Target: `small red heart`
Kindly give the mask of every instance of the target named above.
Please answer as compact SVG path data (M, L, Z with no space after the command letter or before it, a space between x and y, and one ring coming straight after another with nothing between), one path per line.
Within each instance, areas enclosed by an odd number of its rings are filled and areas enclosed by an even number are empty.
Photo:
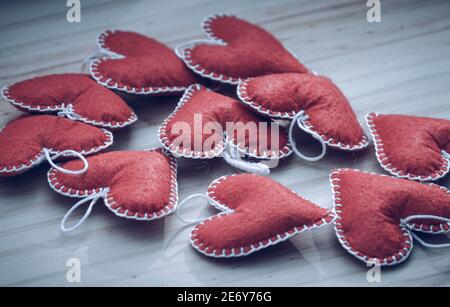
M450 124L449 120L433 118L399 115L380 115L376 113L369 113L366 119L375 143L376 153L377 158L381 166L390 173L398 177L424 181L436 180L442 178L449 172L450 164Z
M219 81L236 84L242 79L275 73L294 72L303 73L308 71L272 34L257 26L234 16L226 15L214 15L203 22L202 28L212 41L203 43L199 42L183 50L182 57L186 64L195 72L205 77Z
M46 158L42 149L48 149L51 154L57 154L66 150L74 150L83 155L95 153L108 147L113 143L113 136L109 131L85 124L60 117L47 115L26 115L18 118L8 123L0 133L0 176L13 176L24 172L42 162Z
M88 158L89 168L87 172L78 176L66 175L53 168L48 172L48 180L51 187L57 192L64 195L74 197L86 197L103 191L107 193L103 196L107 207L117 215L123 217L141 220L151 220L160 218L170 213L176 209L177 197L176 161L171 155L160 149L145 151L118 151L99 154ZM75 160L65 163L63 167L70 170L79 169L81 165L80 161Z
M336 234L343 247L357 258L368 263L384 265L392 265L400 263L407 259L413 247L412 231L419 231L431 233L442 233L450 230L450 222L441 222L434 219L417 218L407 222L408 218L416 216L432 216L450 220L450 191L440 186L429 184L424 184L392 177L348 169L341 169L333 172L330 176L334 197L334 205L337 216L335 223Z
M200 252L208 256L219 257L227 257L244 256L259 250L284 241L297 234L332 222L334 218L334 213L301 197L294 192L268 177L249 174L239 174L241 175L225 176L213 181L207 191L212 205L223 212L207 219L195 226L191 234L191 244Z
M368 140L350 104L345 96L335 84L327 77L310 74L287 73L285 74L275 74L249 79L240 83L237 91L241 101L260 114L273 118L293 119L297 113L302 111L310 118L304 121L304 125L317 134L330 146L345 150L358 150L368 146Z
M3 96L7 100L20 110L28 112L53 112L70 111L68 117L77 120L94 125L109 128L120 128L129 125L137 120L136 115L125 102L125 101L113 92L105 88L98 84L87 75L83 74L53 74L22 81L4 88L2 92Z
M118 31L107 31L100 34L97 43L101 51L107 54L107 56L93 61L91 64L90 70L92 77L104 86L134 94L170 94L184 91L189 85L199 82L198 78L191 72L175 54L171 49L156 40L134 32Z

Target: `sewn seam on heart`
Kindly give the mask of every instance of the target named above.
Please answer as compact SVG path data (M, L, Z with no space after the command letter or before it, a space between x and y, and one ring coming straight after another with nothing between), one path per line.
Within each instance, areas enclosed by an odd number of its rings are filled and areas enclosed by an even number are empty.
M342 211L339 209L344 206L341 202L340 194L340 188L338 174L342 172L349 171L350 169L343 168L341 169L336 169L330 174L329 179L332 188L333 202L333 206L336 217L334 221L334 229L338 240L344 249L360 260L367 263L374 258L364 254L359 251L353 249L345 235L343 233L342 225L339 221L343 218L341 217ZM404 245L409 246L401 249L393 255L380 259L376 259L379 265L386 266L390 266L399 264L405 261L411 253L414 244L412 236L409 229L404 226L399 224L405 238ZM436 230L433 229L433 225L427 225L415 223L408 223L407 225L413 228L412 230L432 234L438 234L448 232L450 227L449 223L441 223L440 227L436 226ZM391 176L362 171L357 169L353 169L350 171L356 171L372 175L392 178ZM420 183L437 187L450 193L445 187L430 183ZM448 225L447 229L442 225Z
M105 40L108 35L114 34L116 30L106 30L98 35L97 40L97 45L100 52L104 55L99 58L92 60L90 64L89 69L91 75L97 82L103 86L108 88L126 92L132 94L151 94L172 93L176 93L183 92L187 88L182 86L151 87L136 87L128 85L116 80L103 76L98 69L98 65L103 61L110 59L126 58L126 56L116 53L110 50L105 44Z
M224 144L223 140L212 150L204 152L195 152L192 150L188 153L186 149L181 150L179 146L175 146L170 140L166 132L166 127L169 122L183 106L184 104L189 102L195 92L201 90L202 86L199 84L193 84L185 92L178 103L177 107L174 110L165 120L158 131L158 137L163 147L168 151L178 157L179 156L196 159L209 159L221 156L224 149ZM249 152L246 147L236 143L236 139L227 139L228 143L238 150L242 154L248 155L250 157L258 159L280 159L289 156L292 151L289 144L284 146L283 148L279 150L278 155L270 156L265 153L262 155L257 155L257 148L253 152Z
M169 158L171 173L170 175L171 179L170 185L171 185L169 201L164 207L164 208L156 212L142 214L119 206L112 196L109 196L109 187L101 187L89 190L79 190L64 186L56 179L55 169L51 168L47 174L47 179L50 186L56 192L69 197L83 198L104 192L102 197L106 206L116 215L120 217L143 221L149 221L161 218L171 213L176 210L178 199L177 168L177 163L175 158L168 152L160 148L153 148L145 150L150 152L155 151L160 151Z
M55 150L51 148L42 148L40 152L34 157L30 160L28 164L24 164L11 166L6 166L0 167L0 173L10 173L14 172L18 173L23 172L27 170L40 164L46 159L44 151L46 149L50 154L54 155L58 155L61 151ZM107 136L107 140L102 145L91 148L88 150L84 150L78 152L84 156L90 155L99 152L113 144L113 136L111 132L105 129L101 129L106 136ZM63 157L74 157L73 155L69 154L62 154Z
M450 172L450 160L443 155L442 154L443 161L444 161L439 170L428 176L424 176L410 173L405 173L393 165L388 156L384 151L384 147L383 142L379 134L378 134L376 126L374 122L374 118L379 116L379 113L373 112L366 115L366 122L373 140L374 142L376 158L384 170L395 176L400 178L404 178L412 180L425 181L434 181L439 179L443 177Z
M237 95L242 103L248 106L259 113L266 116L270 118L281 119L287 119L292 120L299 112L292 111L288 112L275 112L260 105L259 105L254 101L252 101L247 93L247 88L248 82L252 79L250 78L239 83L237 89ZM362 140L356 145L345 144L341 142L337 142L332 138L320 133L314 129L314 127L311 122L306 119L302 119L302 123L306 129L318 135L328 146L348 151L357 151L368 147L369 143L368 138L364 135L362 136ZM307 115L307 112L303 110L304 114Z
M213 71L209 71L205 68L201 67L201 65L197 63L194 63L191 57L191 49L199 44L226 45L226 42L216 36L213 32L211 28L211 22L218 18L227 17L232 17L235 15L229 14L214 14L203 19L201 24L201 28L208 38L209 39L195 41L185 44L184 48L179 52L177 49L175 50L177 54L181 54L181 58L189 68L195 72L203 77L217 81L231 84L235 85L239 83L243 79L235 77L227 76ZM298 59L296 55L290 50L286 48L294 57Z
M248 246L233 247L229 253L227 249L217 250L211 249L207 246L205 247L202 243L198 244L198 239L193 238L194 234L199 226L208 221L227 215L232 214L232 209L228 208L226 204L220 203L215 197L215 189L225 180L230 177L236 176L236 174L231 175L226 175L218 178L211 183L208 188L207 195L209 199L209 203L217 209L221 211L226 211L207 218L198 223L191 232L190 239L191 245L199 252L207 256L218 258L227 258L245 256L260 250L280 243L296 235L306 231L316 229L333 222L336 217L333 211L316 204L316 205L326 209L329 213L329 215L312 224L306 225L300 225L277 235L262 241L256 242ZM296 194L293 190L292 192Z
M66 105L63 101L60 105L48 106L43 107L38 105L36 107L28 105L22 102L17 101L9 95L9 86L5 86L1 92L3 98L18 108L26 111L37 112L61 112L74 113L74 116L66 116L67 118L83 122L89 124L113 129L122 128L129 125L133 123L137 120L137 116L131 109L131 114L130 118L125 121L121 122L112 122L98 121L83 117L76 113L72 104Z

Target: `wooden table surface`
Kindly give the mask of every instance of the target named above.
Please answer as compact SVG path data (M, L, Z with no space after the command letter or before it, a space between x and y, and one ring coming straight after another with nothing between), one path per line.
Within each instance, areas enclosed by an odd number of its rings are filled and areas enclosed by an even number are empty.
M95 40L98 33L111 28L137 31L156 38L172 46L185 41L203 37L199 24L204 17L213 13L233 13L262 26L273 33L304 60L309 67L332 78L348 97L361 121L369 111L450 118L450 1L382 1L381 23L368 23L366 19L366 0L316 1L275 0L252 1L208 1L204 0L152 1L82 0L81 23L67 23L65 16L66 12L65 1L30 1L7 1L1 4L0 35L0 86L35 76L53 73L80 72L83 59L96 50ZM381 283L368 283L366 276L368 268L341 248L331 227L325 227L244 258L219 260L206 258L195 251L187 241L191 226L185 226L173 216L147 223L119 219L100 203L86 222L78 230L66 235L59 232L60 219L75 201L51 191L46 180L47 163L21 176L0 181L0 284L26 286L71 285L251 286L350 285L354 286L427 285L450 285L450 258L448 249L430 250L416 245L408 261L398 267L381 269ZM340 167L351 167L382 173L371 146L368 150L355 154L330 151L326 158L317 163L307 163L293 157L284 160L271 174L274 179L314 201L328 207L332 206L331 189L327 178L331 170ZM157 130L162 121L175 107L178 98L142 98L129 100L140 120L126 130L116 133L113 149L141 149L158 146ZM204 192L213 179L236 171L219 159L205 162L179 160L179 195L181 199L191 194ZM81 283L67 283L66 278L66 261L77 257L81 263ZM203 201L193 201L186 209L185 214L191 216L208 216L216 213ZM4 101L0 106L0 127L21 113ZM450 176L438 183L449 188Z

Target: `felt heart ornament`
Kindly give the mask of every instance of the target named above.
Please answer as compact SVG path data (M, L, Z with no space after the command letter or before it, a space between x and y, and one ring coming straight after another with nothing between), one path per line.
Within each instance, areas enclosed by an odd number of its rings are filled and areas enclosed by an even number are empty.
M90 166L87 172L79 176L68 176L53 168L48 171L48 182L55 191L66 196L83 198L68 211L61 222L61 228L63 232L70 231L78 227L87 218L98 199L103 198L106 206L115 214L121 217L143 221L149 221L161 218L169 214L176 209L178 199L176 161L171 154L160 148L141 151L116 151L99 154L89 157L88 161ZM77 208L90 201L90 203L84 215L74 226L67 228L65 225L68 218ZM64 164L65 169L77 169L81 164L77 161L70 161Z
M164 147L178 157L184 157L198 159L208 159L221 156L230 164L242 170L264 174L268 173L268 167L261 163L249 163L240 158L244 156L259 159L278 159L288 156L291 152L285 131L276 124L256 115L236 100L211 91L201 85L194 85L187 89L174 111L164 122L159 131L159 138Z
M450 167L450 120L433 118L399 115L381 115L373 112L367 115L366 120L374 141L377 159L382 167L391 174L398 177L422 181L430 181L437 180L448 174Z
M251 174L238 174L240 175L223 176L212 182L208 189L207 195L201 194L195 194L181 203L179 209L188 199L198 196L206 197L212 205L222 212L209 218L204 219L194 227L191 233L190 242L195 249L208 256L215 257L232 257L245 256L262 249L279 243L288 239L297 234L331 223L334 219L334 212L313 203L268 177ZM187 221L180 217L180 211L178 210L177 215L181 220L190 223L196 221Z
M137 120L137 117L131 108L126 104L124 100L114 93L98 84L87 75L67 73L68 74L55 74L38 77L22 81L6 87L2 91L3 97L13 105L22 111L31 112L55 112L70 119L80 121L97 126L108 128L121 128L131 124Z
M46 115L25 115L11 121L0 131L0 176L13 176L23 173L39 164L47 159L50 164L61 171L70 174L68 175L78 174L86 171L88 166L87 162L83 156L95 153L108 147L113 143L113 136L109 131L79 122L56 116ZM77 157L81 159L79 168L71 170L66 170L54 164L53 160L60 158L72 158Z
M248 79L238 84L237 94L243 103L260 114L271 118L291 120L289 137L295 153L301 158L310 161L317 161L325 155L327 146L341 150L352 151L364 149L368 146L369 142L348 100L338 87L327 77L311 74L285 73L283 74L275 74ZM310 134L322 144L322 153L317 157L310 157L303 154L296 148L294 139L292 135L293 129L296 125L306 133Z
M255 25L231 15L214 15L205 19L201 25L209 40L200 40L188 42L177 47L176 51L190 69L201 76L218 81L232 84L236 84L241 80L268 74L292 72L303 73L308 71L291 52L286 49L272 34Z
M350 253L364 262L386 266L395 265L405 261L410 254L413 247L413 237L420 243L427 247L445 247L450 244L432 245L423 241L415 232L424 232L432 234L444 233L450 231L450 191L443 187L432 184L425 184L407 180L349 169L339 169L331 173L330 178L333 192L334 206L337 217L335 224L335 231L341 245Z
M198 77L190 71L176 55L173 50L156 40L137 33L124 31L109 31L102 32L98 37L97 44L99 48L100 57L92 61L90 67L90 72L92 76L97 82L106 87L133 94L147 94L172 95L183 91L192 84L199 82Z

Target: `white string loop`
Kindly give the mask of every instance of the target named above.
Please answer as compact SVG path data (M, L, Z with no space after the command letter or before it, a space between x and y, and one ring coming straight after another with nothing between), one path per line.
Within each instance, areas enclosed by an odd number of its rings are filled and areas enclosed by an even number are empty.
M326 144L320 136L320 135L315 132L310 130L304 125L303 120L307 120L308 117L303 110L298 112L292 120L289 127L289 131L288 136L294 152L297 156L304 160L313 162L321 160L325 156L327 148ZM300 152L297 148L295 140L293 134L293 130L296 124L300 129L309 134L314 138L319 141L322 147L322 151L320 155L313 157L306 156Z
M76 151L72 150L67 150L61 151L57 153L52 156L50 155L50 151L44 147L43 151L46 158L48 162L52 167L65 174L75 175L79 175L86 172L88 169L89 165L87 160L83 155ZM59 166L52 161L54 160L61 156L66 156L68 155L74 156L80 159L83 163L83 168L79 170L69 170Z
M434 244L428 243L426 242L422 239L415 233L414 232L414 226L407 224L413 220L420 219L429 219L450 223L450 219L438 216L430 215L413 215L401 220L400 221L400 225L410 230L410 233L414 238L416 240L422 245L429 248L441 248L450 247L450 243L438 244Z
M192 224L198 223L204 220L204 218L191 219L191 220L183 218L181 215L181 208L190 200L196 198L203 198L208 200L209 202L210 200L210 199L207 195L199 193L197 194L193 194L184 199L183 201L178 204L177 209L175 212L175 216L182 222L189 225Z
M450 153L446 152L448 151L442 150L442 154L445 158L449 160L450 163Z
M71 207L66 213L63 218L60 225L60 228L62 232L69 232L77 228L88 218L92 211L93 207L99 199L105 196L109 190L105 189L100 192L91 195L84 198ZM90 201L89 205L86 211L79 221L73 226L69 228L65 227L66 222L70 215L79 207L89 201Z
M61 110L56 114L59 116L64 116L72 120L78 120L82 117L81 116L74 112L72 104L66 104L68 105L62 104L62 110Z
M198 39L194 40L191 40L187 42L185 42L176 46L174 49L175 54L181 59L183 59L183 54L185 49L191 47L192 47L197 44L201 44L218 45L225 45L225 43L222 43L218 41L214 41L206 39Z
M236 145L232 144L232 142L227 139L223 153L223 157L227 163L236 168L247 172L263 176L268 176L270 173L270 169L266 164L258 162L255 163L253 162L244 161L241 157Z

